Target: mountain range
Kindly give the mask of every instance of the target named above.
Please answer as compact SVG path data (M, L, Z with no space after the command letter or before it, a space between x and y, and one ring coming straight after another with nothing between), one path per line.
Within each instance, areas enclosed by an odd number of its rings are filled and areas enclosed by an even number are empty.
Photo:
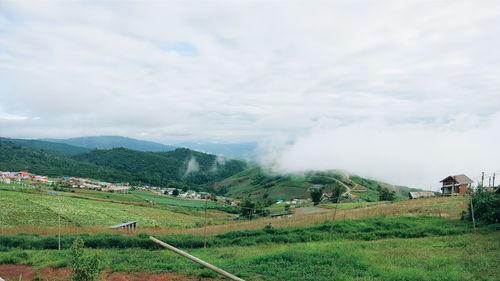
M422 191L402 186L396 186L339 171L313 171L305 173L287 174L275 174L255 164L181 147L170 146L122 137L87 137L67 139L57 143L55 139L45 140L32 140L5 138L0 138L0 170L15 171L25 170L35 173L50 176L69 176L84 177L113 182L128 182L135 185L145 185L196 188L235 198L251 198L257 200L285 200L308 197L310 189L320 186L328 190L340 186L361 201L378 201L380 189L390 189L401 199L406 198L409 191ZM226 153L234 149L250 150L254 144L249 143L227 148ZM221 152L222 143L209 148Z
M109 149L121 147L139 151L150 152L162 152L175 150L177 148L187 148L198 151L217 155L221 155L231 159L254 160L256 157L257 144L254 142L232 143L189 142L185 142L168 145L156 142L136 139L120 136L89 136L87 137L80 137L64 139L39 139L42 141L65 144L88 149ZM23 140L22 141L28 142L31 140Z

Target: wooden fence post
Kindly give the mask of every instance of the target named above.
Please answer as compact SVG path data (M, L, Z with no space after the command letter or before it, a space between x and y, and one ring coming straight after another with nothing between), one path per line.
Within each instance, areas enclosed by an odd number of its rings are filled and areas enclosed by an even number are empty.
M150 240L162 246L163 247L168 249L201 265L231 279L237 281L246 281L242 279L221 269L210 264L181 250L174 247L164 242L153 237L149 237Z

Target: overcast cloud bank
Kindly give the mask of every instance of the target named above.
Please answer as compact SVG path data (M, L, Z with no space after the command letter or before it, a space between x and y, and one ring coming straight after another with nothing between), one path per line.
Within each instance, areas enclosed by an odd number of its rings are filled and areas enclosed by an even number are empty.
M498 146L492 141L499 138L500 84L500 5L498 1L223 1L200 2L196 1L110 1L0 1L0 136L27 138L60 138L95 135L120 135L166 143L189 141L234 142L272 140L274 149L265 151L263 161L282 171L310 169L342 169L402 184L424 186L450 173L466 173L472 176L483 169L490 170L500 156ZM281 139L292 141L294 145L281 145Z

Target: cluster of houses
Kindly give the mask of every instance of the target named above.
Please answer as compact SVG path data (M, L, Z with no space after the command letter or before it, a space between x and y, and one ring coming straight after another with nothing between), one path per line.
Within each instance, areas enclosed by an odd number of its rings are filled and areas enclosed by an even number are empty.
M35 183L49 185L59 184L65 186L76 188L101 189L99 190L107 191L111 190L116 192L125 191L131 188L127 183L119 184L110 183L84 178L72 177L50 178L47 176L39 175L30 173L26 171L12 172L6 172L0 171L0 181L7 184L16 183L20 184L23 183Z
M299 205L303 203L303 201L299 199L292 199L291 201L277 200L276 199L276 204L295 205Z
M208 199L212 199L213 196L207 192L200 192L193 190L189 190L183 191L182 189L174 188L162 188L160 189L161 193L162 193L166 195L175 196L179 198L194 199L201 200Z

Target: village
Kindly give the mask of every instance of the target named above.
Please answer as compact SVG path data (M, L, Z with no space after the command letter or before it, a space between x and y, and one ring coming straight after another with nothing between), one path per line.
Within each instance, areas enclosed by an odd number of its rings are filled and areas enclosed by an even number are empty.
M209 199L213 199L213 195L206 192L201 192L189 189L184 189L161 187L144 185L140 186L133 186L128 183L111 183L92 179L66 176L62 177L50 177L31 173L27 171L19 171L15 172L9 171L0 171L0 182L7 184L14 184L34 186L34 185L43 186L57 186L75 188L96 190L105 192L126 193L132 189L145 190L149 190L159 194L167 195L185 199L202 200ZM234 206L238 204L236 201L231 201L230 204Z

